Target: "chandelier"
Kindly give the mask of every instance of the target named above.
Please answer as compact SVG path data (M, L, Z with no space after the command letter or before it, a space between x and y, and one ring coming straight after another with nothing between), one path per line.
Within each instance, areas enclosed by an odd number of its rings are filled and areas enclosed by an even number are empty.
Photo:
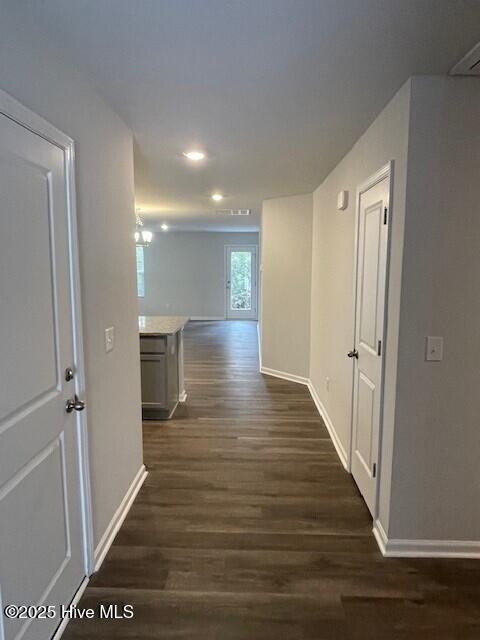
M153 237L153 233L151 231L144 229L144 224L139 214L140 210L138 207L135 211L136 221L136 227L134 236L135 238L136 245L146 247L148 247L152 241Z

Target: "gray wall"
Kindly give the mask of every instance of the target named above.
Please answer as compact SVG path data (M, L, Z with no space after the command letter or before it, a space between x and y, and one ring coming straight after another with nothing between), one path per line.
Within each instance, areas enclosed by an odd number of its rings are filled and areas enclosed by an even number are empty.
M66 64L63 52L58 51L28 24L26 15L15 15L15 3L2 7L2 18L0 22L0 87L73 138L76 143L76 172L78 203L78 217L86 366L87 400L95 545L99 541L142 463L139 368L134 246L132 239L134 227L134 196L132 135L128 128L93 91L72 65ZM117 347L107 355L104 349L104 328L115 325Z
M480 113L480 80L472 78L414 77L412 83L406 226L405 231L394 452L389 534L392 538L456 540L480 540L479 492L480 488L480 411L478 401L480 385ZM444 336L444 361L439 363L425 362L425 339L427 335Z
M183 232L182 231L155 232L154 242L144 251L145 267L145 298L139 298L139 309L141 314L148 315L162 314L169 315L185 315L195 318L225 318L225 245L243 244L258 245L258 233Z
M309 373L311 259L312 251L312 194L307 194L281 198L270 199L263 202L262 213L262 251L261 274L262 292L261 315L261 347L263 367L307 378Z
M356 190L365 180L389 161L394 160L394 192L391 228L392 239L389 293L384 426L382 480L381 499L385 498L385 515L388 519L391 454L394 423L396 362L405 203L410 87L409 81L386 107L345 157L314 193L312 272L310 376L313 385L328 415L346 456L349 454L351 442L352 361L345 356L354 344L354 259ZM337 195L340 190L347 190L349 194L348 208L341 212L336 209ZM327 376L330 380L328 392L326 385Z

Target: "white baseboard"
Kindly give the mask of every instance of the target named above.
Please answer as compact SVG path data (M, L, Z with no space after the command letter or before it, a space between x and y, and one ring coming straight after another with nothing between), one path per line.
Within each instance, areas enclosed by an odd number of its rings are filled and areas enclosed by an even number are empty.
M225 316L191 316L189 321L216 321L225 320Z
M143 484L147 474L146 467L142 465L132 482L123 499L96 548L94 554L94 573L99 570L106 555L116 535L127 515L134 500Z
M279 378L289 381L301 384L308 385L309 383L309 379L301 376L299 376L278 370L276 370L261 366L259 371L263 374L268 375Z
M261 341L260 326L257 320L257 335L258 349L259 369L260 373L262 369L262 360Z
M349 472L349 466L348 455L339 438L332 422L311 380L309 380L308 385L311 396L325 424L331 439L344 468Z
M319 413L323 419L331 439L334 445L341 462L345 469L349 472L348 456L337 434L332 422L313 385L310 379L305 377L299 376L278 370L271 369L266 367L260 366L260 372L264 374L276 377L308 386L309 391Z
M378 519L374 520L373 529L373 533L376 541L383 556L386 556L386 543L388 542L388 538L382 525Z
M70 604L70 606L76 607L79 602L89 582L89 578L87 575L82 582ZM62 622L56 630L52 640L60 640L71 618L67 617L63 618Z
M373 532L378 545L383 556L388 557L406 557L417 558L421 557L444 558L463 558L480 559L480 541L436 540L429 540L389 539L388 538L380 522L376 520L373 528Z

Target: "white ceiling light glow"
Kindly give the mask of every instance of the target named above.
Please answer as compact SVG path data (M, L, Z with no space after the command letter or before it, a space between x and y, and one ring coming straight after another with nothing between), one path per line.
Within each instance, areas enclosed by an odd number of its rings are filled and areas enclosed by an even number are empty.
M190 160L194 162L198 162L204 159L206 155L202 152L197 150L191 150L190 151L186 151L183 155Z
M164 223L161 225L161 229L164 231L167 231L169 227L166 223Z
M211 196L214 201L218 202L222 200L223 200L223 195L219 193L215 193Z
M136 220L136 228L134 236L136 244L140 246L148 247L151 243L153 239L153 232L148 230L144 228L143 222L140 216L140 208L136 208L135 212Z

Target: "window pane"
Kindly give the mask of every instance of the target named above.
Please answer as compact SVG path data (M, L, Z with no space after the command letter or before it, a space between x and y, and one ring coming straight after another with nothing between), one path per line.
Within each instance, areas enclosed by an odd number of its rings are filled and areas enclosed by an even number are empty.
M140 246L136 246L136 257L137 279L137 293L138 297L144 297L145 293L145 288L144 265L144 247Z
M230 304L232 310L251 310L251 306L252 302L251 297L252 269L252 256L250 251L231 251L231 287Z

